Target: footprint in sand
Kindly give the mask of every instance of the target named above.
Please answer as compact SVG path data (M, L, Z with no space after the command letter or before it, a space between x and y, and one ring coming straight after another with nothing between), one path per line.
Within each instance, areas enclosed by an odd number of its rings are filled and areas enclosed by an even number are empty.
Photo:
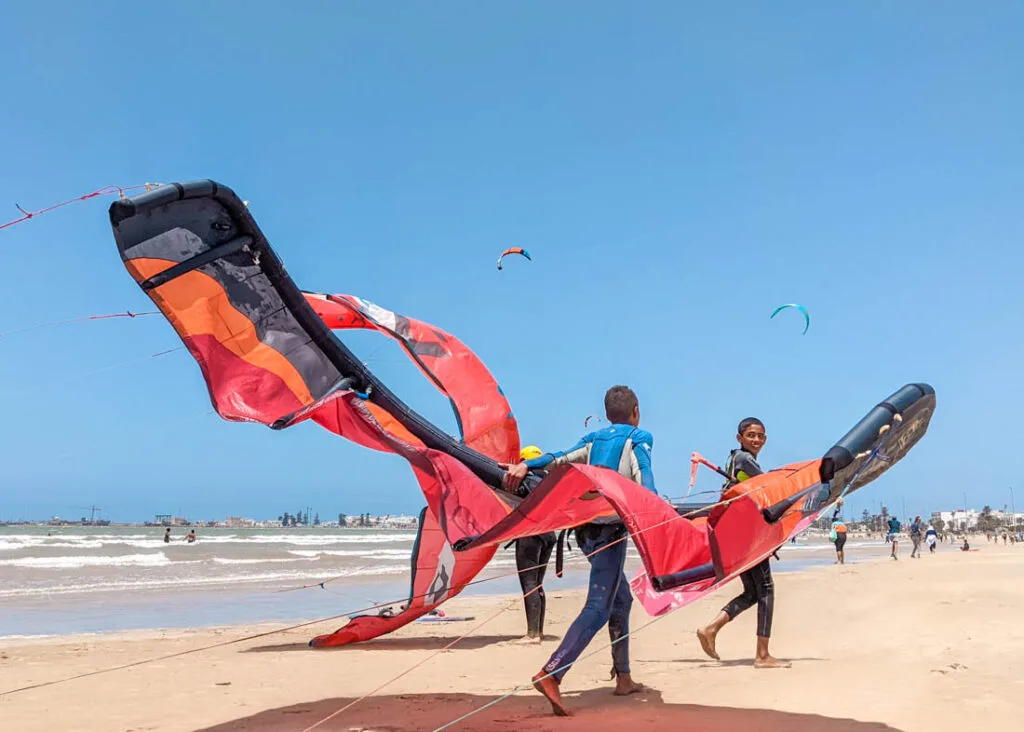
M947 668L937 669L932 669L931 672L935 673L939 673L944 675L949 673L951 669L953 671L959 671L966 670L969 668L962 664L957 663L953 662L955 663L949 664Z

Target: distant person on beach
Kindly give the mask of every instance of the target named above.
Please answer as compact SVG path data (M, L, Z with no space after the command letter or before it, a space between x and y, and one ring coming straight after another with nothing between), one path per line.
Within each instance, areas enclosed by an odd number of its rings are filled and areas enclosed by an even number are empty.
M936 549L937 537L938 539L937 531L934 526L929 526L925 535L925 540L928 546L930 553L934 553Z
M171 541L171 529L168 527L165 532L163 539L164 543L170 543Z
M774 605L774 587L769 556L761 562L740 575L744 592L728 603L710 624L696 631L700 644L707 655L716 660L720 660L715 645L717 635L721 629L738 615L756 604L757 608L757 638L754 668L770 668L787 667L792 664L779 661L770 655L769 644ZM725 472L734 478L723 487L723 492L737 483L763 473L757 459L766 441L766 432L763 422L756 418L746 418L739 423L736 439L741 446L731 452L725 466Z
M886 541L891 541L892 547L891 556L894 560L898 560L898 537L901 526L899 520L894 516L888 520L888 523L889 534Z
M546 603L543 582L546 571L557 537L553 531L547 533L518 539L515 543L515 557L519 580L523 594L527 624L527 633L518 643L537 644L542 642ZM531 445L521 449L520 460L532 460L540 457L544 454L538 447Z
M578 546L587 557L590 567L587 598L580 613L568 629L560 645L540 671L533 676L534 688L545 696L556 716L571 716L561 700L560 685L563 678L601 628L607 625L612 642L612 675L616 681L615 695L627 695L647 689L633 680L630 673L628 639L629 617L632 601L629 582L624 573L628 532L621 518L617 514L607 518L599 518L575 529ZM607 391L604 400L606 417L611 426L585 436L569 450L553 453L508 466L503 488L514 493L529 471L567 463L584 463L614 470L657 494L651 463L652 435L639 428L640 413L637 395L627 386L615 386Z
M924 526L920 516L916 516L910 527L909 531L913 547L912 551L911 558L920 558L920 549L923 537L923 532Z
M843 503L843 499L839 498L834 512L832 518L832 524L830 538L835 544L835 548L837 553L837 563L841 564L845 563L844 547L847 539L847 528L840 516Z
M966 552L970 550L970 547L966 536L965 534L964 538L962 546L961 545L961 550Z
M191 529L186 538L187 543L191 544L195 542L197 538L194 529Z

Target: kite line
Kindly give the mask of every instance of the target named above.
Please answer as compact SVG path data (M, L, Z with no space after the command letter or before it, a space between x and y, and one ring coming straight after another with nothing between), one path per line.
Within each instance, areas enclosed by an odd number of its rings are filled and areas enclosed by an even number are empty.
M98 197L117 194L123 200L127 199L125 193L141 190L149 191L163 184L157 183L144 183L146 184L123 187L115 185L106 186L87 194L34 211L27 210L15 202L15 206L22 215L17 218L0 225L0 230L10 227L77 202L85 201Z

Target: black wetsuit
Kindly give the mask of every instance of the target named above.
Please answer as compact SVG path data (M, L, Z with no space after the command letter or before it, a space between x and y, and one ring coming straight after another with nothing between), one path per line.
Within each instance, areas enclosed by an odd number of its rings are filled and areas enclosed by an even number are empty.
M552 532L544 534L523 538L516 541L515 555L518 574L523 593L527 620L528 635L534 637L542 637L546 603L543 585L543 580L551 554L556 542L556 534Z
M740 575L744 592L729 602L723 609L731 620L742 612L756 604L758 608L757 617L757 637L770 637L774 604L774 587L769 556L760 563ZM729 483L726 487L763 472L753 455L743 449L736 449L731 452L725 468L726 472L737 477L737 481Z

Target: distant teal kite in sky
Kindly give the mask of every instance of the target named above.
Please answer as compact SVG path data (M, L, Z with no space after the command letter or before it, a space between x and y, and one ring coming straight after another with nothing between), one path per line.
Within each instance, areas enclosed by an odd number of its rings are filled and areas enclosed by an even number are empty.
M801 305L793 303L782 305L775 309L773 313L771 314L770 319L772 319L781 311L788 308L793 308L798 310L803 314L805 321L805 326L803 332L804 335L809 328L810 322L810 317L808 311Z

